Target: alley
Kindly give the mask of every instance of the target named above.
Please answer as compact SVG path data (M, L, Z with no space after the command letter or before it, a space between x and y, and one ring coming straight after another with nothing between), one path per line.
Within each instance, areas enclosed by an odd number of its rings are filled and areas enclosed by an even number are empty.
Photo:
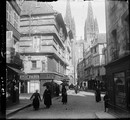
M72 90L68 90L68 101L67 105L63 105L61 101L61 97L53 99L53 104L50 109L46 109L44 104L41 101L40 108L38 111L34 111L32 107L27 108L17 113L9 118L7 119L11 119L26 118L26 119L31 118L45 119L46 118L87 118L85 119L92 118L97 118L96 114L94 113L99 112L103 112L103 101L102 101L98 103L95 102L95 98L94 93L89 92L85 92L81 91L77 94ZM103 95L102 96L103 98Z

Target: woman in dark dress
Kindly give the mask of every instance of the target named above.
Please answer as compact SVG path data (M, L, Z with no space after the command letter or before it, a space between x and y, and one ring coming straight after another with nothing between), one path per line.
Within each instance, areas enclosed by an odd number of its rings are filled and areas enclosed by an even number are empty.
M67 102L67 92L65 86L63 84L62 91L62 100L63 104L66 104Z
M46 108L48 108L52 105L51 94L51 89L50 91L49 86L46 86L46 88L43 95L44 103L46 106Z
M96 97L96 102L102 101L101 100L101 93L99 89L100 88L97 88L95 93Z
M57 85L56 88L56 96L59 96L60 88L59 90L59 85Z
M105 113L107 108L108 110L108 103L109 99L108 96L108 92L106 92L106 93L103 99L104 99L104 105Z
M38 110L39 108L40 103L41 99L40 94L39 95L38 90L36 90L36 92L32 94L31 98L29 99L32 100L33 98L33 106L35 110Z

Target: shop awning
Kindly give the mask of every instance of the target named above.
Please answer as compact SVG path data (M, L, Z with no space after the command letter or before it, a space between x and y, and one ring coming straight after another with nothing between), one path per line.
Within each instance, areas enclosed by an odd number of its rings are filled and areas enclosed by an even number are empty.
M63 83L62 81L58 80L53 80L53 82L57 83L59 85Z
M11 69L15 72L19 74L26 74L18 69L8 66L7 67Z

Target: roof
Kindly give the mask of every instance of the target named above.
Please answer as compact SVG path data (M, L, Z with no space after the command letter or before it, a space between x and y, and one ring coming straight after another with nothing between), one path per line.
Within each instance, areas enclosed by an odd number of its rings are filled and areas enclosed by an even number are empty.
M31 16L33 14L47 14L54 13L55 12L50 5L44 2L29 1L24 1L24 2L21 9L22 9L21 14L22 15L29 15L31 12Z

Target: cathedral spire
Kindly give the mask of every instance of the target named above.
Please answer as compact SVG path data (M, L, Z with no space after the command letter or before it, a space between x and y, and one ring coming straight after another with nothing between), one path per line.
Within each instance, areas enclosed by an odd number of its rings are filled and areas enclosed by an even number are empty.
M87 31L85 32L89 33L93 33L94 31L94 18L93 14L92 5L90 1L88 4L87 20L86 21L87 26L86 24L86 27Z
M70 0L67 0L66 11L65 18L64 19L66 24L69 29L71 29L71 20L72 22L71 18L72 20L71 9L70 4Z
M94 25L95 21L94 23L94 18L92 6L91 0L90 2L89 0L88 5L87 18L86 18L84 30L84 38L87 43L90 44L91 47L91 42L94 36L95 32L95 23Z
M99 32L98 23L96 18L95 17L94 24L95 34L98 34Z
M66 25L69 29L69 31L70 29L73 35L73 39L74 39L76 35L76 31L74 18L72 18L71 9L70 4L70 0L67 0L66 9L65 17L64 20L66 24Z

